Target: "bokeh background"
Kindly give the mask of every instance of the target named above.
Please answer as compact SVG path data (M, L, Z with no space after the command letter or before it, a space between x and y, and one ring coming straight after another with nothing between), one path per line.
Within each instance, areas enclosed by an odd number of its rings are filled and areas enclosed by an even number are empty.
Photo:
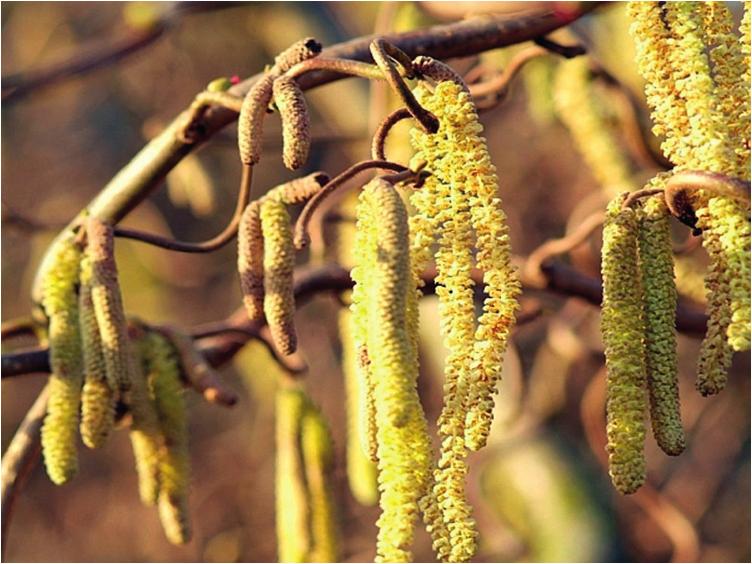
M690 445L680 457L668 457L648 438L649 484L636 496L622 497L613 490L603 465L604 378L598 309L579 300L526 291L523 305L542 313L514 331L489 448L470 457L469 493L482 536L477 561L750 561L750 453L749 354L736 356L727 389L715 398L701 398L692 385L699 339L680 337L682 411ZM468 11L536 9L534 3L448 3L242 3L183 14L157 41L111 66L2 103L2 318L6 320L30 313L30 284L43 251L56 232L81 209L132 156L216 77L255 75L282 47L311 34L327 45L377 31L403 30L460 18ZM194 538L186 547L173 547L164 539L155 510L140 505L127 432L117 432L99 452L80 449L80 474L66 486L54 487L39 464L19 498L6 541L6 561L275 561L273 409L277 370L259 343L251 343L221 373L242 399L232 410L207 404L189 392ZM604 203L604 189L576 149L572 137L555 112L553 78L564 64L549 56L530 64L504 102L482 115L510 223L513 251L523 257L548 239L559 237ZM148 321L186 327L228 316L240 303L233 245L209 255L183 255L120 239L117 254L126 310ZM169 4L29 2L2 4L2 88L24 73L56 64L78 53L100 49L149 25L153 11L169 9ZM302 353L309 365L306 388L330 421L336 448L335 494L339 504L343 561L372 560L378 508L359 506L347 489L344 402L336 297L323 294L297 313ZM220 231L232 212L239 175L234 129L230 127L177 167L162 188L128 217L126 225L200 241ZM313 151L307 169L336 173L368 155L372 129L391 103L384 91L352 78L307 93L314 114ZM641 101L641 84L634 66L623 3L611 3L557 37L586 43L597 61ZM435 422L441 405L441 344L434 298L422 301L421 393L430 421ZM2 445L4 451L16 427L44 383L44 374L2 380ZM630 154L613 89L594 88L604 102L600 110L641 182L656 170L650 160ZM281 147L278 119L270 118L264 142L267 155L254 178L257 191L292 178L275 155ZM581 270L597 274L598 233L569 258ZM452 63L463 73L480 62L501 69L518 47ZM333 260L335 229L326 230L325 243L300 262ZM415 548L416 561L433 561L429 539L420 525ZM387 153L396 160L406 159L404 130L398 130ZM3 353L34 343L22 339L3 344ZM701 271L704 258L700 248L687 260ZM688 273L685 294L693 294Z

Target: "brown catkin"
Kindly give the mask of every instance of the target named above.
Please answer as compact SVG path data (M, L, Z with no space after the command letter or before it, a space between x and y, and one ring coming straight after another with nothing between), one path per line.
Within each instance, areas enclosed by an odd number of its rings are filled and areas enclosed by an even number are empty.
M287 355L292 354L297 348L297 339L294 324L295 304L293 286L293 272L295 264L295 257L292 228L289 216L284 203L270 200L262 203L260 212L264 247L263 263L264 267L264 311L275 345L282 354Z
M280 185L270 190L264 195L263 199L271 199L279 201L287 205L295 205L306 201L320 190L329 180L329 176L320 171L295 179Z
M315 38L309 37L298 41L292 45L275 57L274 71L280 73L284 73L295 65L318 55L322 49L322 45Z
M92 263L91 296L102 343L107 379L112 388L126 395L131 386L129 366L131 360L128 340L127 323L123 307L114 255L114 238L112 226L92 217L86 221L87 244L86 253Z
M283 151L283 161L286 167L292 170L300 168L307 161L311 141L310 136L309 117L306 103L301 89L293 78L283 76L276 79L273 84L273 91L274 101L278 109L282 123Z
M244 99L238 119L238 144L241 163L245 165L253 165L260 161L262 149L263 121L269 105L272 99L273 87L275 76L271 74L265 74L251 88Z
M243 301L250 321L263 321L264 285L264 275L263 264L264 242L261 228L260 205L258 201L254 201L246 207L241 217L238 234L238 268Z
M115 404L115 394L107 380L103 348L91 295L92 264L90 258L87 256L82 259L79 296L79 317L84 365L84 383L82 391L80 432L84 444L90 448L100 448L105 442L114 426Z

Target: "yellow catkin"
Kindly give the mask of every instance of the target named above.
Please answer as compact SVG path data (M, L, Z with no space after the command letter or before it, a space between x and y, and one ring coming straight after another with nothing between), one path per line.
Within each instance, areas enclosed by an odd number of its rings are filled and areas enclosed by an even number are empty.
M289 215L284 204L270 199L261 204L260 216L264 241L264 311L275 344L281 353L287 355L291 354L297 349L297 340L294 323L295 302L293 288L293 273L295 262L292 228Z
M251 321L262 321L264 314L264 271L263 264L264 244L261 226L260 205L256 200L246 207L241 217L238 233L238 268L243 301L248 316Z
M349 486L354 498L363 505L373 505L378 501L377 480L377 468L368 453L363 449L360 434L360 427L364 421L369 421L370 417L368 411L367 400L361 404L361 398L367 398L367 391L360 389L368 384L359 377L358 370L358 356L352 334L352 314L347 310L342 310L339 315L339 323L342 348L342 366L345 382L347 426L347 473Z
M151 401L153 401L164 442L159 453L159 473L160 481L158 503L160 519L167 538L172 544L184 544L190 540L191 533L188 509L188 492L190 476L190 465L188 447L188 422L177 353L169 341L164 336L150 331L144 338L142 348L146 367L148 372L147 381Z
M669 221L669 212L661 195L647 199L639 213L639 259L643 292L643 311L645 327L645 350L650 409L653 433L659 446L669 455L678 455L685 449L685 439L681 420L678 385L675 316L677 295L674 279L672 245Z
M430 475L430 442L425 419L416 390L417 368L412 350L414 339L411 335L406 312L408 292L414 292L410 270L407 216L402 200L392 186L380 179L368 184L363 191L358 209L358 232L367 232L366 245L361 238L356 247L356 264L352 274L357 285L353 295L353 314L363 315L357 309L367 307L367 343L371 364L376 408L380 502L382 513L377 523L379 529L376 560L382 562L405 562L411 559L410 548L419 499L424 495Z
M264 199L273 199L281 202L287 205L295 205L306 201L320 190L322 186L328 182L329 176L322 172L315 172L305 176L294 179L288 182L275 187L264 195Z
M611 125L607 122L603 102L594 90L591 82L589 61L583 56L558 64L554 86L554 100L557 114L572 136L576 146L596 180L610 198L626 190L633 190L631 166Z
M303 392L298 389L281 387L277 392L276 401L276 452L275 475L276 528L278 548L278 557L280 562L304 562L311 546L310 513L302 456L300 448L300 429L301 419L307 407L307 400Z
M126 319L123 307L114 255L114 239L112 226L92 217L86 221L87 244L86 253L92 263L91 296L102 343L107 379L111 387L125 394L131 386L129 368L131 362Z
M301 420L301 443L310 508L311 547L306 560L310 562L339 562L339 538L336 508L332 484L332 474L334 466L332 439L327 425L321 413L314 406L308 406Z
M260 161L262 149L263 124L265 115L272 98L275 75L267 73L261 77L253 84L243 101L238 119L238 144L240 159L244 165L253 165Z
M605 348L607 372L607 449L609 456L609 473L617 490L625 494L634 493L645 481L645 461L643 452L645 435L644 417L647 403L645 357L643 341L645 329L642 314L642 292L637 259L638 229L635 211L629 208L621 209L623 197L619 196L609 204L604 228L601 267L603 283L603 297L601 327Z
M42 451L48 476L56 485L64 484L74 476L78 468L76 448L76 440L81 389L83 377L82 357L76 288L79 278L80 251L71 238L57 245L55 254L52 258L52 267L48 269L42 283L42 304L49 319L48 334L51 372L48 386L50 394L45 418L41 430Z
M742 46L733 30L733 18L730 11L724 2L713 1L711 2L699 2L698 8L703 18L705 37L705 42L708 47L717 97L717 110L723 117L728 127L726 142L735 156L735 166L730 166L728 172L734 176L748 178L750 169L750 97L749 78L745 81L740 79L746 71Z
M300 168L307 161L311 140L309 126L309 114L303 93L294 78L283 76L276 79L273 84L273 98L278 109L282 123L283 151L283 161L286 167L292 170Z
M105 443L114 425L115 405L115 392L110 386L107 380L106 369L102 344L91 295L92 266L90 257L86 256L81 261L79 300L79 316L84 365L84 382L81 398L81 418L80 429L83 443L90 448L99 448Z

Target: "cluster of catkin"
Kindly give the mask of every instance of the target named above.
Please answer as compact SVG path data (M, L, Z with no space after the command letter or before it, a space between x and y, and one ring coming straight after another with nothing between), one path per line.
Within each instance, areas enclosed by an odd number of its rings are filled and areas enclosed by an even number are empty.
M304 202L321 189L329 179L324 173L316 172L273 188L261 198L248 204L241 217L238 234L238 268L244 306L251 321L258 322L266 321L277 349L284 355L290 355L297 350L297 338L294 325L295 302L293 280L295 261L295 249L292 224L287 210L288 206Z
M387 180L376 178L363 189L357 211L352 322L362 399L360 406L362 449L377 462L382 514L378 522L377 561L409 561L415 516L421 511L441 561L468 561L476 551L477 531L465 496L466 458L469 450L476 450L485 445L493 414L493 395L500 377L502 358L515 317L520 287L511 262L506 220L497 192L498 180L483 138L477 112L464 84L446 79L431 87L422 83L414 92L419 103L437 117L441 125L435 135L415 128L411 134L416 160L424 161L430 174L422 187L409 195L413 213L409 217L398 191ZM434 254L442 333L448 352L445 370L444 407L438 423L441 445L438 461L433 460L425 417L416 391L418 308L422 272ZM486 298L479 319L475 317L473 268L481 271Z
M624 494L634 492L646 478L643 454L644 416L649 398L653 432L660 447L669 454L677 454L684 449L677 389L675 323L676 294L666 198L656 195L639 204L625 206L623 194L610 203L603 235L602 268L604 291L602 326L608 371L607 424L610 471L615 487ZM722 2L632 2L629 6L640 71L646 80L646 95L653 112L654 132L662 138L662 151L675 165L674 171L697 170L749 180L750 174L749 22L750 6L747 1L740 38L733 32L731 14ZM696 387L703 395L714 394L724 388L733 351L749 350L750 336L750 210L748 197L708 189L695 190L685 196L692 210L682 220L695 222L710 260L705 279L709 320L698 363ZM673 171L656 176L646 187L664 189Z
M326 421L301 388L295 386L280 384L276 399L276 445L275 482L276 520L279 562L338 562L339 546L336 508L332 490L333 448L331 437Z
M172 343L162 335L150 330L137 330L138 335L130 335L123 307L114 255L112 227L94 218L85 221L86 244L83 251L73 235L58 241L42 284L43 291L41 305L49 321L47 338L49 343L51 371L47 412L41 431L42 450L48 475L58 485L66 483L77 471L77 430L87 448L100 448L105 442L116 424L116 414L129 413L132 419L130 433L139 479L141 500L150 505L158 504L160 517L168 540L179 545L191 539L187 503L189 475L189 462L187 446L187 419L178 353Z

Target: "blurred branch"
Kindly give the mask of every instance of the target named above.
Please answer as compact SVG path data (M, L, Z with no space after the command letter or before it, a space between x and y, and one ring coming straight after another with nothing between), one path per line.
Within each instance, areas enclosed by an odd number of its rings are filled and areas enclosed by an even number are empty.
M237 6L237 3L227 2L171 2L166 10L146 29L131 32L105 46L90 47L67 60L45 68L3 77L2 82L2 102L8 104L15 103L30 94L37 93L49 87L92 71L112 65L153 44L185 14L193 12L212 10Z
M30 316L26 316L5 321L3 321L0 329L2 340L19 336L26 335L34 336L35 334L33 322Z

